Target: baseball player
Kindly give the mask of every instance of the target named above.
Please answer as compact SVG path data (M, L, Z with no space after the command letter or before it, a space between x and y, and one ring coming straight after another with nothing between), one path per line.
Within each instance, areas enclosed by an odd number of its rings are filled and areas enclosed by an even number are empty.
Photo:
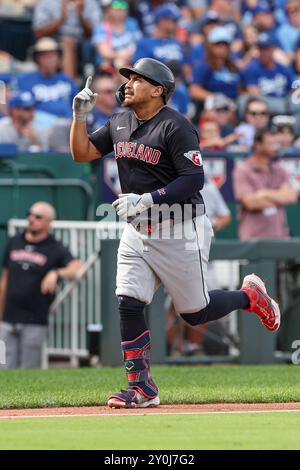
M187 119L168 107L167 103L175 87L174 76L167 66L155 59L143 58L136 62L132 68L121 68L118 72L128 80L118 90L117 97L129 110L112 116L105 125L89 135L86 130L86 117L95 104L96 96L90 89L92 77L88 78L85 88L75 96L73 103L73 119L70 142L73 159L77 162L89 162L114 151L117 162L122 193L113 205L119 216L127 221L119 246L116 293L119 306L123 358L129 386L108 397L108 406L116 408L133 407L142 408L159 405L158 388L150 372L150 332L147 327L143 313L145 305L149 304L158 286L163 283L171 297L177 312L190 326L216 320L239 308L256 313L267 330L276 331L280 323L280 312L277 303L268 296L263 281L254 274L246 276L239 291L206 290L206 277L210 246L213 231L205 210L203 200L199 192L203 186L204 176L197 132ZM137 223L142 216L161 206L168 207L178 202L182 208L190 207L186 217L177 219L171 215L153 223L150 214L150 224ZM170 224L170 237L151 237L152 233Z

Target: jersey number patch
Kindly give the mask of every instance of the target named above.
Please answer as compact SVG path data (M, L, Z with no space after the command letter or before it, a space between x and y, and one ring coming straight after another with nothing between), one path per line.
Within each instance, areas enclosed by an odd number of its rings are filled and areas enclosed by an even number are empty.
M190 151L186 153L184 153L184 156L190 160L196 165L198 166L202 166L202 158L201 154L199 150L193 150L195 151Z

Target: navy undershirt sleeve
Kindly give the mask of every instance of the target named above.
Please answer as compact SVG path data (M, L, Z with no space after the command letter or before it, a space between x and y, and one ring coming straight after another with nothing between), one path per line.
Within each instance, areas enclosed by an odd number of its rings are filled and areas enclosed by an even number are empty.
M180 202L190 197L203 188L204 180L204 172L181 176L180 176L170 183L165 187L151 193L153 200L154 204L161 204L165 203L169 205L175 203Z

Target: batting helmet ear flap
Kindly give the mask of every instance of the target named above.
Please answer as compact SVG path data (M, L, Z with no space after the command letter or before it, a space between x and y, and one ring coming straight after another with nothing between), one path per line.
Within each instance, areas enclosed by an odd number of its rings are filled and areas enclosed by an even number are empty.
M125 90L126 82L120 86L115 95L116 97L117 103L120 105L122 105L125 99Z

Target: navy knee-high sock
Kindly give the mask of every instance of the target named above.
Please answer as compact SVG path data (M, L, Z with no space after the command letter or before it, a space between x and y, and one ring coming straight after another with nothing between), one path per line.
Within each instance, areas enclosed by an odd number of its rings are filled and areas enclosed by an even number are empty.
M121 338L122 342L134 340L136 338L148 329L146 323L144 316L144 311L145 303L133 298L125 296L118 296L119 309L120 315L120 320Z
M181 314L181 317L188 323L194 326L199 324L217 320L225 316L231 312L238 309L242 309L249 308L249 299L246 293L240 290L238 291L233 291L213 290L209 292L210 300L209 304L205 308L200 311L195 313Z

